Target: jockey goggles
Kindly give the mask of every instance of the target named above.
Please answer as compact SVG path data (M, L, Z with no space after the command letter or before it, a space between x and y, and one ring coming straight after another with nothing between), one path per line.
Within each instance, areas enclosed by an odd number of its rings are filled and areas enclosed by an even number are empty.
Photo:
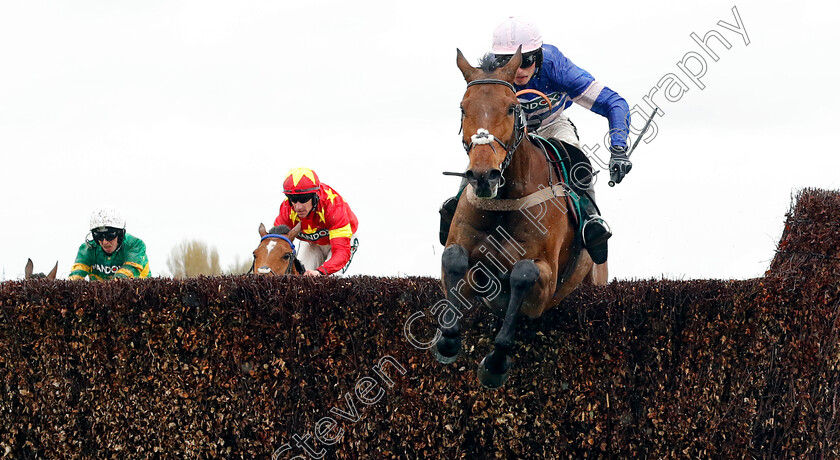
M91 232L95 241L109 241L115 239L120 234L119 230L115 229L107 229L103 231L99 231L95 230Z
M314 199L315 195L314 193L308 193L304 194L288 194L286 195L288 199L291 203L304 203L310 200Z
M533 65L537 62L538 56L542 49L538 49L527 53L522 54L522 63L520 64L520 68L524 69L529 67ZM496 55L495 58L497 67L503 67L509 62L513 55Z

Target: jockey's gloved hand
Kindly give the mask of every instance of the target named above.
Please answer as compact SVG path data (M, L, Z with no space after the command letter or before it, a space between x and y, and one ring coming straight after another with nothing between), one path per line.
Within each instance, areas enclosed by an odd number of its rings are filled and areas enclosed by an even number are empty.
M610 179L616 183L620 183L624 177L632 169L632 164L626 154L627 150L626 147L620 146L610 146L611 157L609 163Z

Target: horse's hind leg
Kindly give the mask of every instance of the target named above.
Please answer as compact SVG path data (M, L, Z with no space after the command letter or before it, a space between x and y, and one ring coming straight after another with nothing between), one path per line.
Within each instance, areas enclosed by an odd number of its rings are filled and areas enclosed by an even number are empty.
M540 277L540 271L534 261L528 259L517 262L513 267L510 278L511 286L511 295L502 326L494 341L494 349L480 363L478 369L478 376L481 383L488 388L497 388L503 385L507 380L512 363L512 358L515 335L516 318L524 300Z
M459 245L451 245L444 250L442 258L443 278L445 293L455 292L455 288L459 282L463 280L467 272L469 265L469 258L465 249ZM451 326L441 326L441 336L437 342L433 350L436 358L439 362L446 364L453 362L457 359L461 346L461 339L459 318L456 316Z

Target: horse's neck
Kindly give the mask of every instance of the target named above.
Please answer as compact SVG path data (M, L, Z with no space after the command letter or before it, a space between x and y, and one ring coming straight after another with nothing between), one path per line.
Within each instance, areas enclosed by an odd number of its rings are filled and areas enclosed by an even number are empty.
M540 185L548 186L549 174L546 161L538 148L526 138L521 143L513 154L511 163L504 173L505 185L499 190L499 198L510 199L521 198L539 190Z

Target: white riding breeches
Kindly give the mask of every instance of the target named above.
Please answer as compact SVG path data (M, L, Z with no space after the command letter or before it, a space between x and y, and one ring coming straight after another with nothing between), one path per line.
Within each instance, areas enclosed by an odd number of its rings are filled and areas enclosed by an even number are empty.
M536 134L544 138L554 138L576 147L576 148L580 149L580 142L575 128L566 114L560 114L555 120L546 125L542 125L537 129Z
M306 241L299 241L298 244L299 247L297 257L303 264L306 270L316 270L328 260L332 256L331 245L321 245ZM358 246L358 242L357 233L350 236L351 254L351 261L355 250ZM345 270L349 265L350 261L344 267ZM337 272L341 274L344 270Z

